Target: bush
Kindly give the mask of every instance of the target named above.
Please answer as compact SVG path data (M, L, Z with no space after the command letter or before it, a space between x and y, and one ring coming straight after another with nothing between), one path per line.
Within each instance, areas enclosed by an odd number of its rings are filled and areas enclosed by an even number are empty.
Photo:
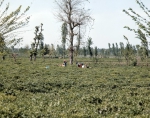
M135 59L131 61L131 65L133 66L137 66L137 59Z

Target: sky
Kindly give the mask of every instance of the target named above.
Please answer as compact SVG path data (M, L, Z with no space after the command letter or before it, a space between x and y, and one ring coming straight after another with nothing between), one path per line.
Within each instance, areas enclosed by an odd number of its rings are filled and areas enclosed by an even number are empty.
M97 46L99 48L108 48L108 43L112 44L113 43L117 43L122 42L126 43L126 41L123 37L124 34L128 38L130 43L134 45L139 44L140 44L140 40L136 38L135 34L133 32L126 30L128 29L123 28L124 26L128 26L133 29L137 27L134 21L127 15L123 12L123 9L127 10L131 8L138 13L143 16L146 17L146 16L136 2L136 0L90 0L90 4L88 1L85 5L85 8L90 9L90 13L91 15L95 20L91 30L86 33L84 39L81 39L85 42L86 42L88 37L91 37L93 41L93 47ZM23 42L17 47L23 47L27 45L29 45L30 46L33 41L34 35L35 26L39 26L42 22L43 23L43 27L44 43L49 44L53 44L56 46L57 44L61 44L61 28L62 22L58 21L54 15L54 13L57 9L56 5L53 0L5 0L4 4L3 5L0 10L3 9L9 1L10 5L9 11L15 10L19 5L22 5L22 11L24 11L27 6L30 6L30 10L26 14L27 16L31 16L30 21L27 27L22 29L21 29L24 33L20 34L23 38ZM150 5L150 0L142 0L143 3L148 7L149 3Z

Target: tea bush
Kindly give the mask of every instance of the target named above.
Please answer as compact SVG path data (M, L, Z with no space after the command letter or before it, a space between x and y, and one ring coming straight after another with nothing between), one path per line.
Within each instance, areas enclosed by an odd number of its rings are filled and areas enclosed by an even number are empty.
M13 62L10 60L8 60L1 62L0 69L0 117L3 118L9 117L10 118L50 118L81 118L114 117L118 118L125 117L150 117L150 81L149 83L150 75L150 68L148 67L139 66L111 65L108 60L101 62L102 61L97 62L96 67L88 58L82 60L81 58L78 60L87 63L92 67L84 69L76 67L76 65L64 67L57 66L64 60L60 59L46 59L43 63L43 59L38 58L37 61L32 63L27 60L29 59L21 58L18 62ZM50 68L46 68L47 65Z

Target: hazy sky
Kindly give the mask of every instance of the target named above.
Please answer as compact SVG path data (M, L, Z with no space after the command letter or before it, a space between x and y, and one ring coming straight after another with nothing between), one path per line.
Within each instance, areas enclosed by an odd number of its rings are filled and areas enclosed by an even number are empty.
M126 9L131 8L141 15L145 16L145 15L140 8L136 2L136 0L90 0L90 3L85 4L87 9L88 7L91 11L91 15L95 20L93 28L90 32L88 32L83 40L86 41L87 37L92 37L93 42L94 42L93 46L97 46L100 48L108 48L108 43L113 43L126 42L124 38L123 39L123 35L127 36L129 39L130 43L135 44L139 44L140 40L136 38L135 37L134 33L127 30L128 29L122 28L125 26L129 26L132 28L136 28L136 25L132 19L123 12L122 13L123 9ZM60 44L61 40L61 34L60 32L62 23L57 20L54 16L53 14L56 9L56 5L54 4L54 0L5 0L3 7L9 2L10 4L10 10L15 10L19 5L23 5L22 10L24 10L27 6L31 6L30 10L27 13L27 15L32 17L31 18L28 27L25 29L30 31L27 31L22 34L24 40L21 46L23 46L27 44L30 45L33 40L34 36L35 25L36 26L41 24L39 23L41 23L45 24L43 25L44 31L43 30L44 37L44 41L47 45L52 43L55 45ZM148 8L150 4L150 0L142 0L142 1Z

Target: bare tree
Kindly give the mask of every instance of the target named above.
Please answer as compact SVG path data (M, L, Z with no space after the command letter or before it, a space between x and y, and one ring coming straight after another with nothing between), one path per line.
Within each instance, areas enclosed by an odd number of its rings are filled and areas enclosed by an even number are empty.
M57 19L63 22L67 23L69 28L68 31L69 39L68 37L69 42L70 46L69 44L70 59L70 63L72 66L73 62L73 58L74 46L74 35L75 37L78 33L78 27L81 26L85 26L93 21L93 20L90 15L89 12L89 10L85 10L83 7L83 3L84 3L88 0L55 0L56 5L58 6L58 10L56 14Z

